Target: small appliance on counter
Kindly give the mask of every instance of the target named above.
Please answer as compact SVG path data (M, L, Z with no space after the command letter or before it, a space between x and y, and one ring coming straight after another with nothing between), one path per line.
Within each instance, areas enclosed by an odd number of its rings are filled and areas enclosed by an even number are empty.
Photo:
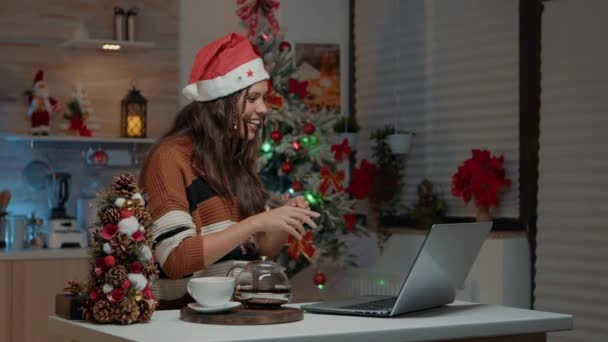
M87 246L87 239L86 232L78 226L75 218L67 215L65 206L69 198L69 192L71 177L70 173L59 172L49 173L47 180L47 185L49 205L51 209L51 213L47 228L48 237L47 248L83 248Z

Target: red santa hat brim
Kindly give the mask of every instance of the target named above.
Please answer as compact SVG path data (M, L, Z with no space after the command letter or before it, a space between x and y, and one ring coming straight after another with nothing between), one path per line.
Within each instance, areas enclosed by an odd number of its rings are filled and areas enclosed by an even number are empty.
M265 69L263 61L255 51L248 39L236 33L232 33L215 41L201 49L197 55L190 77L189 84L181 91L185 97L192 101L209 101L229 95L261 81L270 79L269 75Z

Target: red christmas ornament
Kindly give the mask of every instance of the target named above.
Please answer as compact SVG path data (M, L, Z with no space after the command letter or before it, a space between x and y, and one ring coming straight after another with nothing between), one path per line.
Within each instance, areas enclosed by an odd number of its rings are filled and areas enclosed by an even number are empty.
M131 273L141 273L142 269L142 267L141 263L137 262L133 262L131 265Z
M318 270L313 279L313 281L316 286L323 285L325 284L326 280L326 276L319 270Z
M121 285L121 288L125 289L125 290L129 288L131 286L131 282L127 279L125 279Z
M89 299L94 302L98 300L101 296L102 295L102 291L99 288L95 287L97 288L92 289L90 293L89 294Z
M282 137L282 133L280 131L276 130L272 132L271 133L271 138L275 143L279 143L281 141Z
M142 231L140 230L138 230L132 234L132 239L137 242L142 241L144 239L144 235Z
M292 141L292 146L294 150L295 152L296 150L296 152L300 150L302 146L298 141L294 141L293 143Z
M103 149L99 148L98 149L94 151L90 150L87 152L87 156L86 160L88 165L96 167L103 167L107 165L108 161L108 155ZM79 135L86 136L86 134L85 134L81 134Z
M132 217L132 212L128 210L122 210L121 213L121 218L124 219Z
M291 45L289 42L285 41L284 41L280 43L279 46L280 51L290 51L292 46Z
M296 180L292 182L291 187L294 192L301 192L303 189L304 188L303 183L297 180Z
M110 301L115 302L120 302L124 299L125 295L123 290L119 288L115 288L110 292L109 297Z
M114 266L116 261L114 257L115 256L109 255L104 258L104 265L108 268L110 268Z
M292 162L286 161L281 166L281 170L286 174L288 174L292 172L294 168L294 166Z
M315 131L316 128L315 127L312 123L306 123L303 128L304 133L308 135L312 135Z

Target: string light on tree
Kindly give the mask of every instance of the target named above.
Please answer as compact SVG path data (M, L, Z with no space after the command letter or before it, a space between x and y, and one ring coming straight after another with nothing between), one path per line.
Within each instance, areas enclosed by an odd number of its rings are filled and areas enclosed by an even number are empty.
M272 143L269 141L265 141L261 146L261 151L265 153L269 153L272 152L273 148Z
M292 142L292 146L294 150L294 151L298 152L302 147L302 143L301 145L298 141L294 141Z

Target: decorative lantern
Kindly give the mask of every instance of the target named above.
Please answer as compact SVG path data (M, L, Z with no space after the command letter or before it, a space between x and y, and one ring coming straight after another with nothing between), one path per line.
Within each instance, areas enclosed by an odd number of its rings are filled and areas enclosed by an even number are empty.
M146 134L147 100L141 95L140 91L133 86L126 97L121 102L121 137L138 138L145 138Z

